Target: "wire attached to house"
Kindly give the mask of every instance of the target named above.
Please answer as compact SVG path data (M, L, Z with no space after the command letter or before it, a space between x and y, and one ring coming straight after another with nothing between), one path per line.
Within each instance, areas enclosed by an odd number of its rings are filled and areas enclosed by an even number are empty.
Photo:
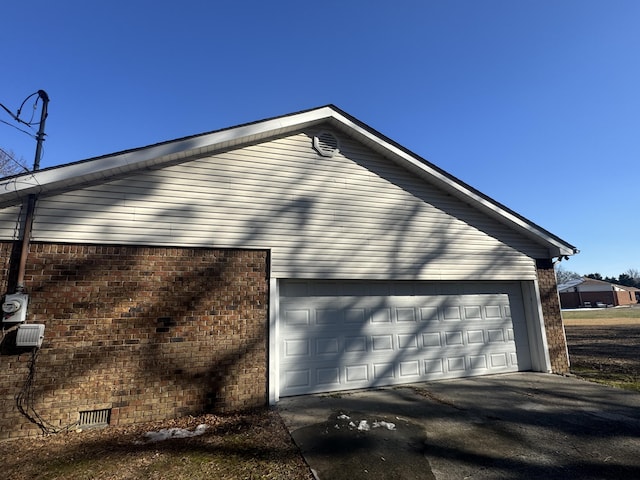
M54 434L69 430L77 426L77 421L62 427L57 427L46 420L35 410L35 397L36 360L40 349L36 347L32 352L29 367L29 372L22 388L16 397L16 405L21 414L27 418L31 422L38 426L42 431L46 435Z
M17 118L16 120L21 122L28 126L39 125L40 122L33 123L34 116L37 109L38 102L40 98L40 90L30 95L24 100L20 106L17 111ZM32 109L32 114L30 120L26 122L20 119L19 119L22 109L27 101L34 96L37 96Z
M43 90L37 91L25 98L15 114L11 110L1 103L0 104L0 108L4 109L16 122L23 124L27 126L32 127L41 123L42 122L33 122L39 99L41 98ZM28 100L35 96L37 96L33 106L33 110L31 119L29 121L25 121L20 118L21 113L24 106Z
M6 330L3 323L2 329L0 335L0 346L2 346L4 342L6 335L18 329L19 325L16 325L7 329Z

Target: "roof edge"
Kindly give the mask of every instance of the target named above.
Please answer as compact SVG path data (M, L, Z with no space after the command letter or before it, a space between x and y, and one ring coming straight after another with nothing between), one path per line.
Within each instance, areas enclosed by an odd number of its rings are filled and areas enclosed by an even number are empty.
M36 194L59 189L69 189L75 186L130 173L141 169L155 167L199 155L204 155L228 148L306 128L312 125L328 121L338 125L385 156L418 174L424 179L445 190L501 222L509 225L535 241L547 247L551 258L568 256L578 253L577 248L413 152L332 104L203 133L61 165L37 171L6 177L0 180L0 207L17 203L29 194Z

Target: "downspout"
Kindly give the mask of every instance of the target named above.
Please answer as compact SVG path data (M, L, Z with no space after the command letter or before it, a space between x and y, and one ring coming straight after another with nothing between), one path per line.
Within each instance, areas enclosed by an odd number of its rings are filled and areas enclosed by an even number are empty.
M17 281L15 291L15 293L24 293L25 288L24 281L26 268L26 264L29 250L34 210L35 212L36 195L31 193L28 197L27 207L22 234L22 243L20 252Z
M21 247L18 268L18 272L15 293L23 293L25 289L24 281L28 254L30 245L32 227L36 201L36 194L29 194L27 202L27 209L25 214L24 225L22 232ZM38 132L36 136L37 143L34 161L33 171L39 170L42 150L42 145L45 135L45 124L48 113L48 108L49 98L47 94L43 89L37 92L43 102Z

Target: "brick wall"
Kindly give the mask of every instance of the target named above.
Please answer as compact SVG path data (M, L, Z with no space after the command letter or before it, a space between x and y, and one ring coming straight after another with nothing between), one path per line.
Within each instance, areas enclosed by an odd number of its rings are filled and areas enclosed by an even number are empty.
M552 371L559 374L569 373L569 362L564 327L562 319L555 273L553 265L550 260L537 260L537 274L542 306L542 309L546 332Z
M267 356L266 347L268 307L267 251L40 244L32 244L25 279L29 299L28 322L46 324L45 339L35 362L34 409L44 420L58 428L77 422L79 411L111 408L111 424L120 425L212 411L229 411L265 405L267 400ZM14 400L27 378L32 355L12 349L8 335L3 343L0 374L0 439L38 434L41 430L18 412ZM1 244L3 259L11 250L11 244Z
M0 242L0 295L3 295L8 290L10 260L11 258L13 247L13 242Z
M616 291L615 296L614 305L618 306L619 305L632 305L638 303L635 296L635 292L623 291Z
M575 308L582 307L585 302L590 302L591 306L595 307L596 303L600 302L609 305L615 306L636 304L637 300L633 292L623 291L602 291L600 292L564 292L560 293L560 297L562 308Z

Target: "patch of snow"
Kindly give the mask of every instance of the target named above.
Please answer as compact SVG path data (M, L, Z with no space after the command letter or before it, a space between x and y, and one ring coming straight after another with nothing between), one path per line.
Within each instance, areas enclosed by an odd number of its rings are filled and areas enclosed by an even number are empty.
M358 425L357 429L360 431L369 431L370 429L370 427L367 421L365 420L361 420Z
M147 443L153 443L176 438L187 438L197 436L204 434L207 428L207 424L200 424L192 431L186 429L176 428L163 429L153 432L146 432L143 436Z
M370 428L385 428L388 430L396 430L396 424L391 422L383 421L375 421L371 424L366 420L360 420L357 424L350 420L347 426L350 430L358 429L356 430L364 432L372 430ZM348 416L343 414L337 417L337 418L341 420L348 420L351 418ZM341 429L340 424L335 423L334 428L336 429Z
M395 430L396 426L394 423L383 421L377 422L377 421L373 423L373 428L386 428L389 430Z
M341 420L350 420L350 417L344 414L342 414L337 417L337 418Z

